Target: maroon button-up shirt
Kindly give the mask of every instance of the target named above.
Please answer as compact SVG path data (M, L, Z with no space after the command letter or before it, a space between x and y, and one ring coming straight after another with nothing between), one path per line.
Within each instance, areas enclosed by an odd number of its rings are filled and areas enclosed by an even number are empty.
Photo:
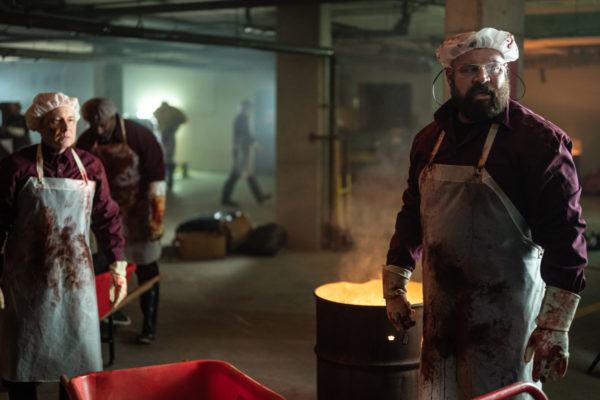
M109 263L123 259L124 240L121 234L121 221L119 217L119 208L116 202L111 199L110 193L103 166L98 158L87 152L79 149L75 149L85 168L88 178L96 183L91 216L91 228L95 235L100 249L106 256ZM37 145L32 145L0 161L0 242L4 240L5 234L11 230L14 218L17 214L18 205L17 200L19 193L29 178L37 176L36 169L36 153ZM47 145L42 144L43 164L44 177L82 179L81 174L69 148L61 154Z
M571 152L572 144L570 138L558 127L513 100L509 100L506 111L493 120L501 125L491 149L485 168L524 217L532 231L533 240L545 249L541 264L541 275L546 284L578 293L585 287L584 269L587 264L586 242L583 235L586 225L582 217L579 201L581 190ZM415 137L411 151L408 187L403 195L403 209L398 213L395 229L387 256L387 263L412 269L422 254L420 215L419 175L427 163L441 130L445 131L446 135L433 162L451 165L477 165L491 122L460 126L461 133L455 134L457 114L455 106L450 100L435 113L433 122L427 126Z

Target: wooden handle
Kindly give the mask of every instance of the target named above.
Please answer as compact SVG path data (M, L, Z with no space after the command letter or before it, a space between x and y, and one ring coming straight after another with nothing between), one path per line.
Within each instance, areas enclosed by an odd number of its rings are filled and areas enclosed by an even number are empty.
M106 318L122 308L131 301L150 289L153 285L165 276L164 272L145 282L141 285L136 288L133 292L128 293L128 295L119 303L117 307L113 308L102 317L102 319Z

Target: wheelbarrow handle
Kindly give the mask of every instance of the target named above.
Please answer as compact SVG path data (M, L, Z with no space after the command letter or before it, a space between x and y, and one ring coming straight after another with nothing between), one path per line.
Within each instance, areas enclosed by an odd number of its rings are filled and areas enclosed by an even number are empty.
M517 382L487 394L475 398L472 400L502 400L507 399L518 394L526 392L532 396L536 400L548 400L547 396L538 387L533 384L529 382Z

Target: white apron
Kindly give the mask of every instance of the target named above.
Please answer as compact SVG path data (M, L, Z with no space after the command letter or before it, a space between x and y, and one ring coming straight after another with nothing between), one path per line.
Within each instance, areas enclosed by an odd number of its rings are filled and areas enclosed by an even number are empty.
M2 287L5 297L5 309L0 311L0 373L2 378L12 382L58 381L61 374L72 376L102 370L101 346L94 274L89 243L89 230L95 182L88 180L83 165L75 152L70 148L82 176L82 180L43 177L42 146L38 144L36 166L38 177L30 177L17 196L18 212L6 244L6 259Z
M523 360L524 350L529 336L535 327L534 319L539 309L544 287L539 270L543 250L532 241L530 229L517 209L484 168L499 125L492 123L477 167L436 164L432 163L446 132L441 132L427 165L420 174L419 183L421 198L421 220L423 232L424 304L424 332L419 383L419 400L471 399L518 381L531 381L532 363L526 365Z
M123 230L123 235L126 241L125 254L127 261L140 265L150 264L160 258L162 247L160 240L150 241L150 223L151 214L150 203L148 196L148 188L141 187L141 178L139 170L139 157L127 144L125 127L123 119L119 118L123 139L123 143L100 144L96 143L90 151L102 161L106 171L107 179L110 187L111 197L119 204Z

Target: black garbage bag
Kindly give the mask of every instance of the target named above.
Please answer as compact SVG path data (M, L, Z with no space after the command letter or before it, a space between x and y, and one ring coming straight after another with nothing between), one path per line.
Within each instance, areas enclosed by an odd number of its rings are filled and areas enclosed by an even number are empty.
M270 223L261 225L251 230L248 234L245 241L239 246L237 250L242 253L254 255L267 256L274 256L284 245L287 239L287 232L279 225L275 223Z
M176 228L176 233L185 232L214 232L222 230L221 224L223 224L219 218L215 218L215 214L208 214L195 217L179 224Z

